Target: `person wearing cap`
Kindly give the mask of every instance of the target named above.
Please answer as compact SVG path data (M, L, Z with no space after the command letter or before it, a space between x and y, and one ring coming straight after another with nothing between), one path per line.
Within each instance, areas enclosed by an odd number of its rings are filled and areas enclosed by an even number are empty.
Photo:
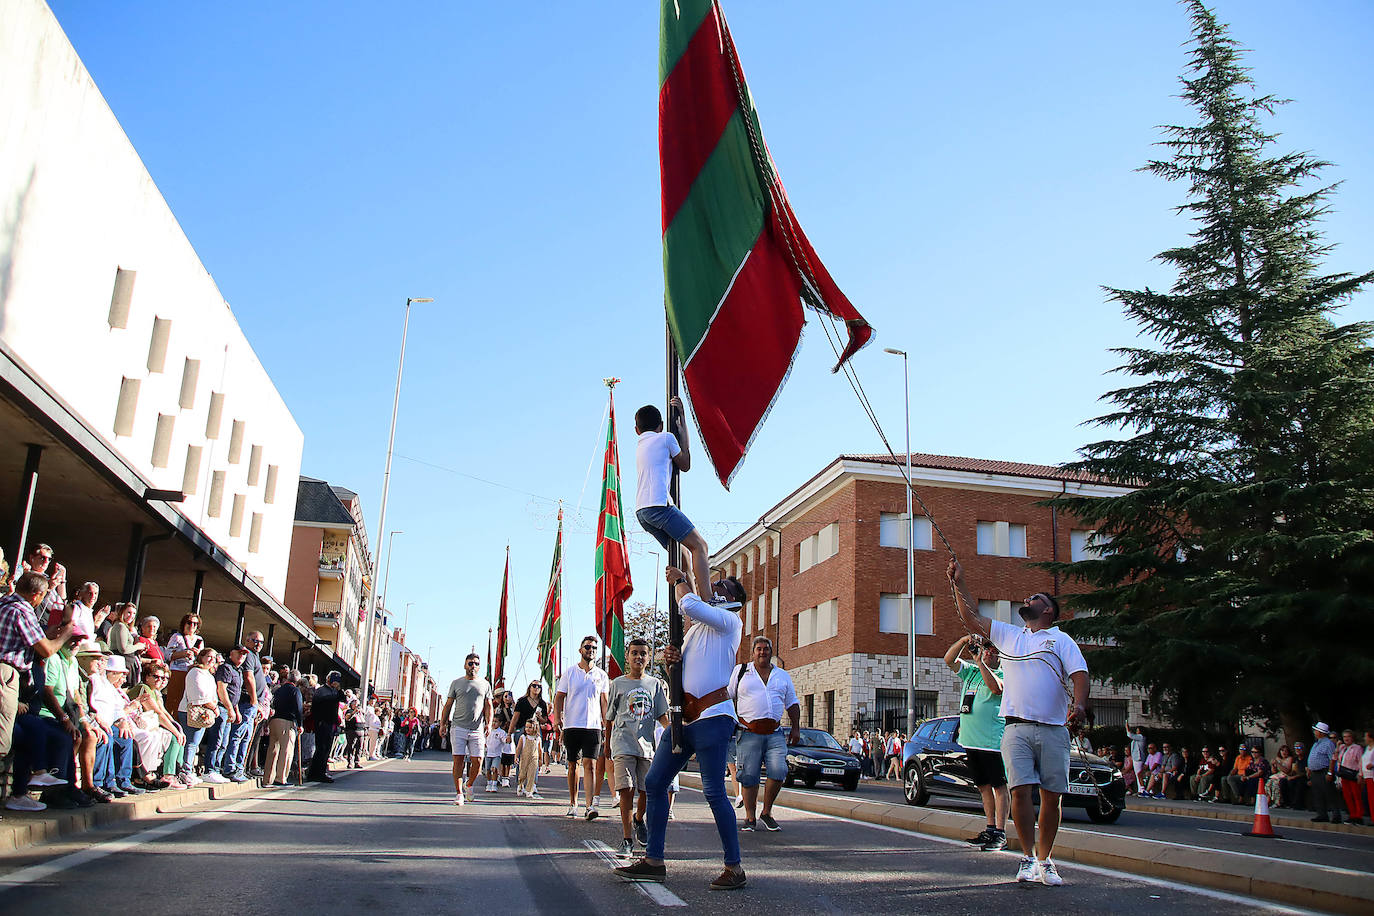
M71 737L76 759L81 761L83 774L89 774L93 767L97 736L84 701L80 669L75 655L77 647L89 634L73 623L69 614L59 614L50 620L48 629L49 637L64 631L68 634L65 643L44 662L44 681L40 688L44 703L39 715L56 721ZM42 800L51 807L89 807L97 800L77 788L73 779L71 786L46 790Z
M128 666L122 655L102 655L98 667L92 660L90 664L91 678L89 691L92 714L109 736L104 746L108 749L104 755L98 755L94 777L98 787L116 799L143 792L132 785L134 755L134 725L129 714L130 701L124 689Z
M1313 822L1325 822L1340 823L1341 817L1336 794L1334 769L1335 765L1336 746L1330 735L1330 729L1326 722L1320 721L1313 725L1314 740L1308 755L1306 765L1310 775L1311 801L1316 813Z
M711 889L728 890L745 887L748 879L742 866L737 821L724 781L727 748L737 728L737 715L728 689L741 641L743 625L738 610L748 598L742 585L732 577L713 583L710 604L690 591L683 571L668 565L664 573L682 612L691 622L683 638L681 648L669 645L664 650L664 660L671 665L681 663L684 695L682 749L674 750L670 732L660 740L646 779L648 840L644 856L638 862L614 870L623 880L662 882L667 878L664 857L666 830L670 811L669 786L693 755L697 756L703 792L711 810L723 849L724 870L710 885Z

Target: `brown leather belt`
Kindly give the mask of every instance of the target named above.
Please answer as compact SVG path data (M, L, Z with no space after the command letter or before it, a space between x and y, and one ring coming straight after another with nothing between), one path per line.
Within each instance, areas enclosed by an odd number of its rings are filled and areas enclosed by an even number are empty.
M684 691L683 721L689 723L695 721L708 708L729 699L728 686L723 686L701 697L697 697Z
M752 733L763 735L770 735L776 732L780 726L780 720L768 718L763 718L750 721L740 720L742 726Z

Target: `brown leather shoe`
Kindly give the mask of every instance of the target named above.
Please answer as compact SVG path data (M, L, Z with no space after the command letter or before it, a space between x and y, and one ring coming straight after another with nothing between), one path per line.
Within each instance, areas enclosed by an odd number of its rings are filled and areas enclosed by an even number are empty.
M731 890L745 887L747 882L746 874L741 867L737 870L727 867L718 878L711 882L710 889L715 890Z

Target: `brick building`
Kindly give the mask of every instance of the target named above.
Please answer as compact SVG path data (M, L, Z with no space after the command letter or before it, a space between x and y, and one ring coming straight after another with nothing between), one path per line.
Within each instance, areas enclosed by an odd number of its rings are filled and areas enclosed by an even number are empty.
M772 636L781 661L795 680L804 723L843 735L856 726L906 729L907 641L910 613L907 594L905 491L901 469L886 455L843 455L823 469L712 556L712 565L740 578L750 597L744 609L745 634L739 658L745 660L755 634ZM912 456L914 486L963 564L970 593L983 615L1013 623L1021 599L1038 591L1060 592L1054 576L1029 564L1039 561L1077 559L1093 549L1091 530L1064 513L1036 504L1056 494L1119 495L1128 490L1048 466L920 454ZM917 505L915 533L915 596L917 627L917 717L956 713L959 701L956 678L943 666L942 655L965 632L958 621L945 572L949 554ZM1092 691L1098 725L1120 724L1143 713L1140 695L1094 681Z

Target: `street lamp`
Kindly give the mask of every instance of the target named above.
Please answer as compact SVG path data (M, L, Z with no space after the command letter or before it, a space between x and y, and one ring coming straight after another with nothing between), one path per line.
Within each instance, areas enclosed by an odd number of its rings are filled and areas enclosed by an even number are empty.
M916 723L916 607L914 599L914 522L912 506L912 482L910 436L909 380L909 360L907 351L885 347L884 352L903 358L904 389L906 472L905 476L906 514L908 524L907 539L907 594L909 609L908 657L910 677L907 687L907 733L911 735Z
M406 303L396 384L395 389L378 522L379 546L381 539L380 534L386 531L385 525L391 467L403 370L410 309L413 303L431 303L434 299L427 297L408 297ZM363 657L367 660L371 654L373 622L377 604L377 592L375 585L370 593L365 617L366 641ZM360 692L364 702L369 698L370 674L369 666L365 661ZM388 546L388 564L390 559L390 547Z

